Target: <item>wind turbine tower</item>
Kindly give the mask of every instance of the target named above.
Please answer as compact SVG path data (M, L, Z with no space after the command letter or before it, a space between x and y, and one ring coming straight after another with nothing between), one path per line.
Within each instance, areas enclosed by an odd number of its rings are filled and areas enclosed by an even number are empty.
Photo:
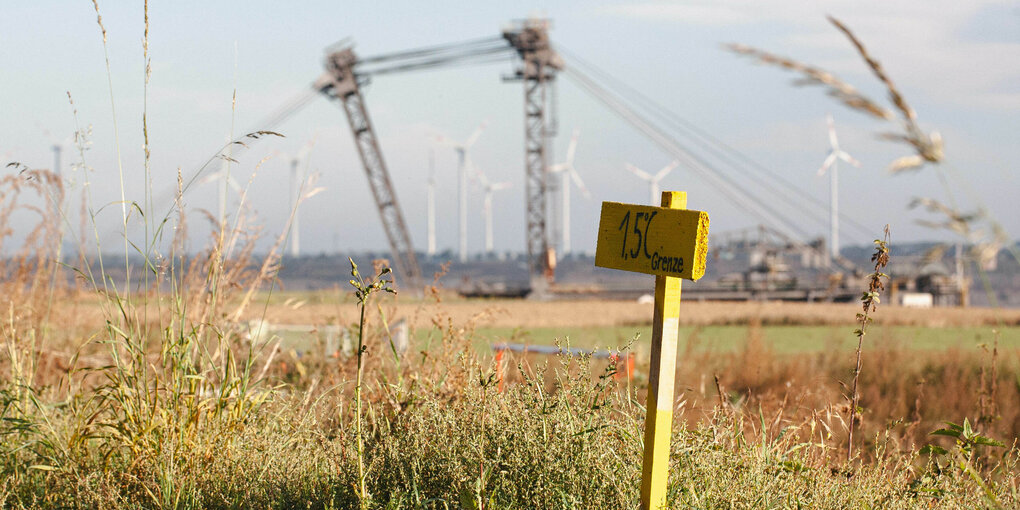
M830 146L830 150L817 175L822 176L828 170L830 174L830 255L833 260L837 259L840 254L838 214L838 167L837 163L840 159L859 168L861 163L844 151L840 149L834 127L833 117L829 114L827 118Z
M302 177L300 167L300 159L296 157L291 160L291 191L290 195L291 201L290 205L293 216L290 235L290 255L293 257L299 257L300 253L300 232L299 215L297 210L301 188Z
M458 155L458 191L459 213L459 262L466 262L467 258L467 192L468 182L467 167L471 165L469 151L470 147L475 143L489 122L485 121L463 142L459 143L441 136L437 138L440 142L452 147Z
M429 172L426 197L427 231L427 255L434 256L436 252L435 212L435 161L434 159L435 153L434 149L430 149L429 158Z
M61 161L61 156L62 146L58 144L53 144L52 149L54 156L54 164L53 171L57 176L62 178Z
M200 180L200 184L206 184L217 180L219 190L218 193L218 220L221 227L225 226L226 218L226 213L227 187L231 188L239 195L243 195L243 190L240 185L229 172L229 168L225 159L222 163L220 171L210 174Z
M574 161L579 134L579 130L575 129L566 153L566 161L549 167L549 174L559 173L561 177L561 228L561 254L565 255L571 252L570 219L570 195L571 181L578 187L586 199L591 199L590 193L584 184L574 166Z
M218 214L217 218L221 228L226 225L226 209L228 186L234 187L236 192L240 193L239 186L230 174L230 164L228 158L232 155L229 149L226 157L221 158L221 167L219 172L210 175L207 179L219 178L218 191ZM229 134L226 139L228 149L233 148Z
M656 174L652 175L644 171L629 163L626 164L626 168L633 174L642 179L649 182L650 194L649 204L656 205L660 199L660 190L659 183L665 177L675 168L679 165L679 161L675 160L668 165L664 167Z
M290 241L290 255L294 257L300 257L300 236L299 207L301 199L301 195L304 187L308 165L307 161L311 150L317 141L318 135L316 134L302 146L298 153L291 160L291 180L290 209L293 216L291 224Z
M62 169L62 150L74 142L74 135L69 136L61 141L57 141L48 130L44 130L44 135L54 143L51 147L54 160L52 169L61 185L65 185L64 177ZM55 203L51 204L55 218L59 218L65 203ZM60 233L61 244L63 241L63 221L59 221L58 229ZM68 189L63 189L65 198L66 196Z
M53 170L61 186L61 197L65 196L67 191L64 187L65 184L61 167L61 158L62 144L54 144L52 148L54 156L54 163ZM61 215L64 204L55 202L52 205L54 222L57 221L58 225L59 246L62 248L64 239L64 221L62 221Z
M62 189L62 200L58 202L54 200L51 207L54 220L58 222L57 228L59 239L59 246L63 247L65 222L70 220L64 214L69 214L69 211L65 211L65 206L69 201L68 196L67 181L65 181L62 168L62 152L65 147L69 147L75 142L75 135L70 135L61 141L57 141L55 137L47 129L42 132L53 143L51 147L53 154L53 170Z
M53 171L59 178L63 179L62 164L62 152L64 148L69 146L74 142L75 138L73 134L60 141L58 141L49 130L43 130L43 135L52 142L51 148L54 158Z
M477 176L484 192L484 197L483 208L485 224L485 250L486 254L490 254L494 251L493 232L492 207L493 192L509 188L512 184L508 182L491 183L483 171L477 170Z

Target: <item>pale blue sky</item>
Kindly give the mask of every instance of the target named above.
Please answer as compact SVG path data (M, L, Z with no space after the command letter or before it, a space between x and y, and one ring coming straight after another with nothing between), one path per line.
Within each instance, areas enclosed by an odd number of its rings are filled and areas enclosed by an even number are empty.
M807 2L742 0L726 2L475 2L465 6L419 2L150 2L150 50L152 65L148 115L156 196L172 187L178 167L190 173L221 144L231 127L231 94L237 89L235 137L306 86L321 73L322 47L350 35L363 56L497 34L509 20L539 13L554 19L553 40L644 93L825 201L829 180L814 175L828 148L824 115L834 113L842 147L863 162L862 169L841 168L841 204L874 234L844 230L843 244L866 243L891 222L895 239L948 238L913 223L927 215L906 209L912 196L947 197L932 170L892 177L883 169L908 150L873 137L888 127L839 106L817 89L791 87L792 75L739 58L720 49L721 42L742 42L830 69L877 100L885 94L848 43L824 18L829 13L847 22L877 56L917 110L922 127L941 131L946 141L949 181L962 208L971 209L979 198L1014 237L1020 228L1017 200L1020 127L1020 3L990 1L862 1ZM119 199L114 137L102 42L91 1L5 2L0 10L5 27L0 39L0 158L39 167L51 167L51 145L70 136L74 128L66 93L73 94L82 126L92 126L92 146L86 155L97 205ZM364 93L417 247L425 248L425 187L431 132L463 139L485 118L491 122L473 150L473 159L494 180L512 181L513 187L496 195L497 250L524 250L522 86L500 82L513 66L508 62L481 67L377 77ZM343 113L334 104L320 98L277 129L288 137L255 146L232 171L243 181L260 158L278 151L293 153L312 136L319 136L310 161L326 191L308 200L302 212L302 244L306 252L387 247ZM553 161L562 158L572 128L581 129L576 165L595 196L590 203L573 194L573 248L593 252L600 200L645 203L648 188L624 170L625 161L654 172L671 159L568 81L560 85L560 132ZM141 124L143 77L141 2L99 2L108 35L114 95L129 198L141 200ZM690 207L709 211L714 233L750 226L760 221L728 203L729 199L681 166L662 182L665 189L688 190ZM287 160L279 157L265 163L253 180L250 196L270 239L280 231L287 208ZM451 150L438 148L439 203L439 249L456 247L455 158ZM472 193L469 250L483 249L481 193ZM216 209L215 186L205 185L186 195L187 210ZM105 232L120 224L120 206L102 210L99 220ZM192 213L193 248L201 245L205 220ZM825 222L800 218L804 231L826 235ZM80 174L68 172L72 187L81 185ZM67 151L64 163L78 160Z

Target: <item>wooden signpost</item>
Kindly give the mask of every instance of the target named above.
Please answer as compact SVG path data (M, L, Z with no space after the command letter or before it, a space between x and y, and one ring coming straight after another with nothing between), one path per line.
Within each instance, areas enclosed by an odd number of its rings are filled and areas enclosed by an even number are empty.
M662 192L661 207L603 202L600 221L595 262L597 266L656 275L655 284L655 302L648 392L647 396L641 493L641 509L656 510L665 506L671 434L681 291L681 279L697 280L705 273L709 219L707 212L686 210L686 192Z

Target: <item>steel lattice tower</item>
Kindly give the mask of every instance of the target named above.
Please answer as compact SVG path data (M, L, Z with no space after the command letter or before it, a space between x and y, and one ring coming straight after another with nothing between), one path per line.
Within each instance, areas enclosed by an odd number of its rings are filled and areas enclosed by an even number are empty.
M563 61L550 45L547 20L530 19L519 23L514 28L503 31L503 36L517 52L521 59L521 65L509 80L524 81L525 139L525 153L526 239L532 292L538 295L543 294L553 276L555 257L548 240L547 203L548 181L547 176L550 109L548 104L551 86L557 71L563 69Z
M376 204L398 269L414 292L422 292L422 277L407 227L373 128L366 109L357 76L352 70L358 59L350 48L329 54L326 64L328 80L318 83L319 90L342 103L350 125L368 180Z

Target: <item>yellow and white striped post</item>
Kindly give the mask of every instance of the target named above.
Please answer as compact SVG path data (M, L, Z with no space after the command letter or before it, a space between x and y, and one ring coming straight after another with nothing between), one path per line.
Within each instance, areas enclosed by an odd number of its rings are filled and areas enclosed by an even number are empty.
M641 493L641 509L656 510L665 507L668 476L681 293L681 278L696 280L704 274L707 256L708 215L704 212L686 210L686 192L662 192L661 208L608 202L603 202L595 262L597 266L655 274L655 301L649 382L647 394Z
M665 503L670 450L676 363L681 295L681 278L657 274L655 281L655 298L648 392L647 392L641 495L641 509L660 509ZM686 209L686 192L663 192L661 202L662 207L674 209Z

